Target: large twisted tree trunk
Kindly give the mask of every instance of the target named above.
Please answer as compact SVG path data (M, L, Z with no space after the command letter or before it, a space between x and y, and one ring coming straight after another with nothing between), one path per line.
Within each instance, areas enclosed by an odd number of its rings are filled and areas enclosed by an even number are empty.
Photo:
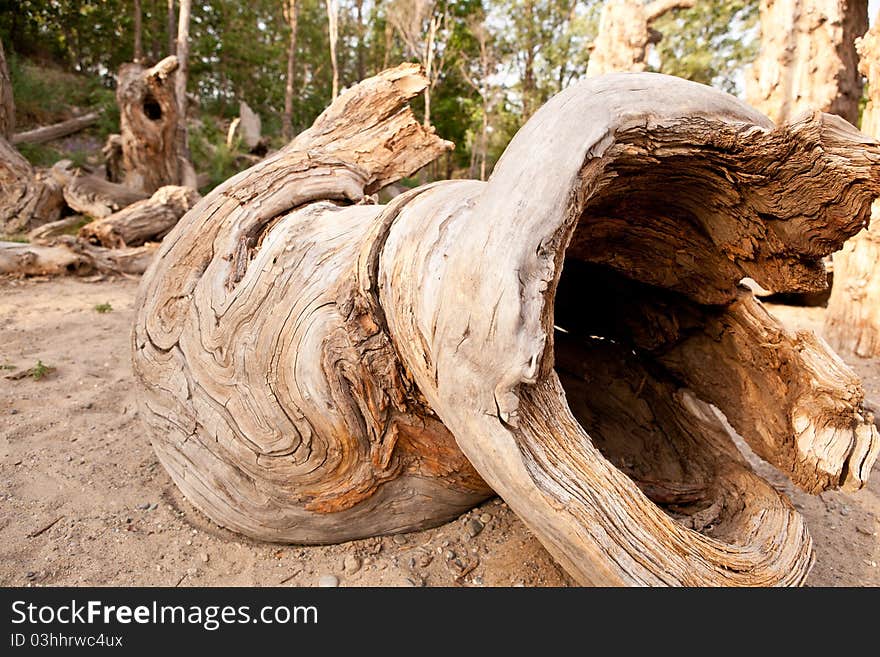
M747 74L746 89L748 102L778 123L789 120L806 110L817 109L839 115L854 125L858 123L859 102L862 95L862 81L857 67L858 57L854 44L855 39L864 34L868 26L866 0L761 0L760 13L761 35L761 51Z
M662 38L662 34L651 27L655 21L670 11L677 9L693 7L696 0L658 0L645 4L639 0L610 0L603 5L597 38L592 45L587 71L589 77L615 72L639 72L645 70L648 46L659 42Z
M880 356L880 204L874 203L871 225L846 244L841 251L834 255L834 284L828 304L824 333L833 347L841 353L852 354L867 358ZM876 137L880 136L880 20L865 37L856 42L860 60L859 68L868 80L869 101L862 115L861 131Z
M721 92L675 78L650 74L604 76L573 86L546 104L514 138L489 182L453 181L417 188L382 206L364 204L366 195L441 154L446 145L399 108L427 84L409 65L354 86L281 152L232 179L201 201L169 234L142 284L132 349L141 409L160 459L189 499L218 523L260 539L315 543L409 530L446 521L495 489L578 581L593 584L796 584L804 581L813 556L804 521L785 498L751 471L732 441L724 416L758 453L810 491L863 485L880 445L858 381L839 359L811 335L787 333L738 282L746 276L781 289L809 289L825 282L821 258L858 230L880 188L880 147L837 118L818 113L777 129L766 118Z

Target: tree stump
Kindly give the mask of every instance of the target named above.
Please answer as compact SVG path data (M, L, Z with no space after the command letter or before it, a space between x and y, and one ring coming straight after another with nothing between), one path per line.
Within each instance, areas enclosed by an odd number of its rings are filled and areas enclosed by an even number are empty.
M516 134L489 182L455 180L412 189L385 206L370 204L366 195L424 165L448 147L401 108L428 83L410 64L365 81L340 96L311 128L278 153L221 185L189 212L168 235L142 282L132 348L139 404L159 459L188 498L217 523L261 540L320 544L421 528L447 521L494 491L501 495L573 577L583 584L752 585L801 584L812 562L811 539L792 503L752 471L729 436L734 429L759 453L808 491L862 487L880 446L859 382L839 358L812 335L786 332L738 282L747 276L778 289L810 289L825 277L821 259L858 230L880 190L880 147L838 118L817 113L776 129L767 118L722 92L676 78L646 73L609 75L577 84L552 99Z
M176 56L168 56L150 69L135 63L122 64L118 74L116 96L120 111L120 124L122 143L122 166L124 173L123 183L133 189L151 194L164 185L178 185L182 183L183 165L178 156L175 141L178 124L178 108L175 95L173 74L179 65Z

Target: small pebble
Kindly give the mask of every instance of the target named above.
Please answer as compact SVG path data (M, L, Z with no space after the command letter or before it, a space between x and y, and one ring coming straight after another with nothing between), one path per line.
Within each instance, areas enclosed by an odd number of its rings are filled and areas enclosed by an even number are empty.
M12 415L18 414L19 411L16 409L11 409L10 412L11 416Z
M456 555L454 551L450 550L446 550L444 554L445 559L450 560L454 559Z
M354 555L346 555L343 561L343 567L345 573L350 575L355 573L359 571L362 565L360 558Z
M490 522L492 518L492 516L491 515L487 513L483 513L480 517L479 519L484 525Z
M467 522L466 527L467 533L471 538L475 537L482 531L484 527L483 523L479 520L476 519L472 519Z
M403 545L407 543L407 539L402 535L400 534L395 534L392 539L395 544L399 545Z
M339 580L337 576L330 574L321 575L318 581L318 586L326 588L339 587Z
M158 508L158 504L157 503L153 503L153 504L149 506L149 510L155 510Z
M873 536L875 532L873 532L867 528L862 526L856 526L856 531L864 535L869 536Z
M839 510L840 515L845 516L849 515L850 511L848 507L844 506Z
M199 555L203 563L208 563L210 558L208 554L203 552Z
M32 579L36 577L36 573L32 571L28 571L26 574L26 576L28 579Z
M148 510L150 507L150 503L140 503L135 506L139 510Z

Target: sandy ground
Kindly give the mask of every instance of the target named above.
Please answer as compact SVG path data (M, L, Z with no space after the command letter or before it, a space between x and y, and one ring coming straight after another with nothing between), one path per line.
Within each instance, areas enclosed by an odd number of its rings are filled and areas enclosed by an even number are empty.
M343 586L563 586L573 584L513 513L495 498L454 522L429 531L322 547L279 546L254 542L218 528L186 502L157 461L134 408L129 358L129 333L137 282L126 280L94 282L72 279L0 282L0 377L33 367L39 361L57 369L42 378L0 379L0 585L139 585L190 586L223 585L310 586L331 575ZM808 583L815 586L880 585L880 473L876 470L868 488L855 494L830 492L814 498L795 490L783 475L760 463L759 472L790 496L806 518L815 542L816 562ZM821 328L823 309L773 307L791 327ZM854 362L872 398L880 399L880 363L873 361ZM95 306L110 303L112 312L98 313Z

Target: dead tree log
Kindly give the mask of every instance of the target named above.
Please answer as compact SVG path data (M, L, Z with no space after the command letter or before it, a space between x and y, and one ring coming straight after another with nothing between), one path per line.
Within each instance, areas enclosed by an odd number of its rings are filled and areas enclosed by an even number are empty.
M87 224L80 229L78 237L86 242L108 248L121 248L141 245L149 241L160 241L178 221L200 198L195 190L187 187L173 186L165 186L156 191L150 198L136 202L115 213Z
M653 74L612 75L581 82L549 101L516 135L489 182L451 181L410 190L385 206L363 204L364 196L435 158L446 145L399 108L427 84L409 65L368 80L339 97L311 128L278 153L212 191L171 230L143 281L132 346L140 406L162 464L191 501L218 523L259 539L304 543L330 542L426 527L452 518L495 489L577 581L590 584L772 585L802 583L812 562L811 542L803 521L787 499L750 470L731 440L725 417L756 451L809 491L863 485L880 445L858 381L843 363L813 337L785 332L738 284L745 275L778 289L809 289L824 281L822 258L858 230L880 190L880 147L840 119L819 113L782 128L726 94L687 81Z
M693 7L696 0L658 0L645 4L639 0L609 0L602 7L597 38L591 46L591 52L587 69L587 76L592 77L614 72L637 72L645 70L647 49L649 45L658 43L663 35L653 28L651 24L671 10Z
M38 226L58 219L64 204L63 191L63 182L59 180L60 171L55 168L48 170L36 170L4 139L0 136L0 234L11 235L26 232Z
M834 255L834 282L825 318L824 335L838 352L868 358L880 356L880 202L873 205L871 225L845 244L842 250ZM880 23L875 22L873 27L856 45L860 57L859 68L868 80L869 101L862 114L861 131L869 135L880 138Z
M161 186L181 184L182 174L175 144L176 133L178 126L178 108L174 88L174 73L178 66L177 58L170 55L151 68L145 68L139 64L129 63L122 65L117 76L117 101L120 111L120 125L122 140L124 184L130 188L151 194Z
M148 194L131 188L124 185L110 182L94 175L78 173L71 178L70 182L65 185L63 192L64 198L68 206L76 212L94 218L101 218L106 217L138 201L148 198Z
M26 244L14 242L0 242L0 275L29 276L85 275L97 273L106 274L140 275L147 269L157 250L159 244L151 243L132 248L108 249L81 242L68 235L62 235L52 244Z
M77 132L96 123L100 117L100 112L90 112L90 113L54 124L48 126L44 126L15 134L12 138L12 144L31 143L43 143L57 139Z
M747 73L746 92L748 102L766 114L776 123L788 121L804 111L817 109L839 115L854 125L858 122L859 102L862 95L862 80L857 68L858 57L854 44L855 39L864 34L868 27L867 4L864 0L805 0L795 3L784 0L760 0L761 47L758 57Z
M53 246L0 241L0 274L22 276L69 275L81 275L93 272L91 263L88 258L69 249L64 246Z

